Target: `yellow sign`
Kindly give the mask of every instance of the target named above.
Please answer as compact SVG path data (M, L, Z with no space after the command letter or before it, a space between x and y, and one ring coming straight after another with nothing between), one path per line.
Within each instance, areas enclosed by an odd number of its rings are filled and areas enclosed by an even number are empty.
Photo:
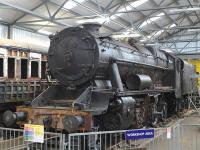
M24 141L35 142L40 143L44 143L44 127L45 126L41 125L25 124L24 127Z

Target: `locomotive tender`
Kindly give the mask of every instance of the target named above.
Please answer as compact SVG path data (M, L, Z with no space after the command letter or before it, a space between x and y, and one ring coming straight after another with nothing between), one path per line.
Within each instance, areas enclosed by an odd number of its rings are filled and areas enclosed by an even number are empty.
M191 75L196 73L194 67L177 57L171 54L161 50L142 46L132 46L115 41L109 37L98 37L99 25L90 24L86 24L81 27L73 27L67 28L51 37L51 42L48 54L49 73L61 83L50 87L32 101L31 106L27 107L23 106L17 108L17 113L8 113L3 117L7 117L8 125L16 122L21 125L25 123L42 124L47 128L54 128L69 132L82 131L90 131L94 128L100 130L115 130L133 128L139 128L145 125L154 125L159 121L165 120L171 114L179 111L184 108L186 101L186 97L193 92L192 87L195 81L191 80Z

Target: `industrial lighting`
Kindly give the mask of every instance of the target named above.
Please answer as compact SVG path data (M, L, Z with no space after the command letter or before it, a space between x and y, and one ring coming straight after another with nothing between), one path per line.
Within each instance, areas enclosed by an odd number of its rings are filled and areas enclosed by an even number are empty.
M170 24L172 25L168 25L163 28L166 29L173 28L177 26L176 24Z
M131 34L124 34L116 35L112 35L113 38L120 38L133 37L140 37L142 35L135 33Z
M51 32L44 30L40 29L39 31L38 29L38 32L43 34L48 35L53 34Z
M127 31L133 31L135 29L133 28L129 28L131 29L127 29Z
M141 24L140 27L141 28L147 25L147 24L151 24L150 23L157 20L161 18L161 16L162 16L166 15L164 13L160 13L154 17L148 19Z
M153 36L150 35L146 37L148 38L149 39Z
M200 11L200 7L196 7L192 8L188 8L178 9L173 9L169 11L171 12L179 12L192 11Z
M86 0L74 0L77 2L71 1L73 0L68 0L63 7L67 9L71 9L77 6L77 3L75 2L81 3L85 1Z
M173 53L174 52L170 49L161 49L169 53Z
M164 30L159 30L161 31L154 32L147 36L148 39L152 39L150 38L154 37L158 36L164 32Z
M200 31L200 29L189 29L186 31L191 32L196 32Z
M141 39L140 42L144 42L148 40L146 39Z
M138 0L136 1L129 4L131 5L127 6L125 7L127 8L123 8L119 9L119 12L122 12L132 10L132 6L134 8L138 7L148 1L149 0ZM113 15L109 18L113 19L116 19L117 16L121 16L123 14L116 14L114 15Z
M123 33L125 35L127 35L131 33L128 31Z
M158 44L148 43L150 44L145 44L145 45L149 46L153 46Z
M127 35L133 33L134 29L133 28L129 28L131 29L127 29L124 33L123 31L122 34Z
M158 17L164 16L166 14L162 13L157 14L159 15L155 15Z
M170 28L176 27L176 24L173 24L168 27Z
M82 20L78 20L77 23L81 24L86 23L91 23L96 22L101 24L101 23L105 22L109 22L110 20L110 18L108 17L103 17L99 18L87 19Z
M159 35L165 31L163 30L161 30L157 32L154 34L154 37Z

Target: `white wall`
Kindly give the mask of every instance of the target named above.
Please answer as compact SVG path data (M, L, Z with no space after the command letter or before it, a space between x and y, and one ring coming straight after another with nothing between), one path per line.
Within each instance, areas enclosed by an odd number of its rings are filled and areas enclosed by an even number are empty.
M9 28L5 25L0 24L0 38L7 38L8 29Z
M48 36L43 35L35 33L28 31L18 28L15 28L15 27L11 29L11 39L25 42L34 44L46 47L49 47L50 40L49 40Z
M24 42L33 44L41 46L46 47L48 48L50 43L50 41L48 37L49 36L38 34L40 33L35 33L31 31L26 30L18 27L11 27L10 32L11 35L10 36L11 39ZM0 24L0 38L8 38L8 26L6 25Z

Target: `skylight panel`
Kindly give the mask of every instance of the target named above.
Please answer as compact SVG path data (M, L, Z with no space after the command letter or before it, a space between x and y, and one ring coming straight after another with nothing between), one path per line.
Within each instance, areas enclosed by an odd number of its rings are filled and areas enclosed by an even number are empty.
M149 0L137 0L137 1L130 3L131 4L125 7L127 8L123 8L119 9L119 12L122 12L128 10L126 11L132 10L132 7L136 8L137 7L143 4Z
M160 13L156 16L161 17L159 16L164 16L166 14L162 13Z
M149 0L138 0L136 1L129 4L131 5L126 6L126 9L125 7L118 10L120 11L117 12L123 12L132 10L132 6L134 8L138 7L148 1ZM116 14L111 16L110 18L112 19L116 19L117 15L118 17L122 15L122 13L120 14Z
M71 9L75 7L76 6L78 5L74 2L72 1L67 1L63 7L67 9Z
M146 39L141 39L140 42L144 42L148 40Z
M161 30L159 31L154 34L154 37L158 36L164 32L164 30Z
M96 22L100 23L100 24L104 22L107 22L111 19L108 17L100 17L102 18L98 18L88 19L79 20L76 22L80 24L87 23L91 23Z
M140 37L141 35L137 33L134 33L130 34L126 34L114 35L111 37L115 38L119 38L132 37Z
M48 35L53 34L51 32L44 30L40 29L39 31L38 29L38 32L43 34Z
M146 26L146 25L151 23L161 18L161 16L164 16L164 13L161 13L159 14L154 17L150 18L143 22L140 26L140 28Z
M148 35L150 36L147 36L148 40L149 39L153 36Z
M130 5L128 7L127 5L125 9L125 7L120 9L119 8L119 12L121 12L128 11L132 9Z
M175 9L171 9L170 12L182 12L195 11L200 11L200 7L191 7L193 8L189 8Z
M156 37L163 33L165 31L163 30L159 30L161 31L154 32L147 36L148 39L151 39L152 37Z
M173 24L168 27L170 28L176 27L176 24Z
M132 2L130 5L135 8L138 7L148 1L149 0L137 0L139 1Z
M71 1L73 0L68 0L63 7L67 9L71 9L77 6L77 3L75 2L82 3L86 0L74 0L77 2Z

